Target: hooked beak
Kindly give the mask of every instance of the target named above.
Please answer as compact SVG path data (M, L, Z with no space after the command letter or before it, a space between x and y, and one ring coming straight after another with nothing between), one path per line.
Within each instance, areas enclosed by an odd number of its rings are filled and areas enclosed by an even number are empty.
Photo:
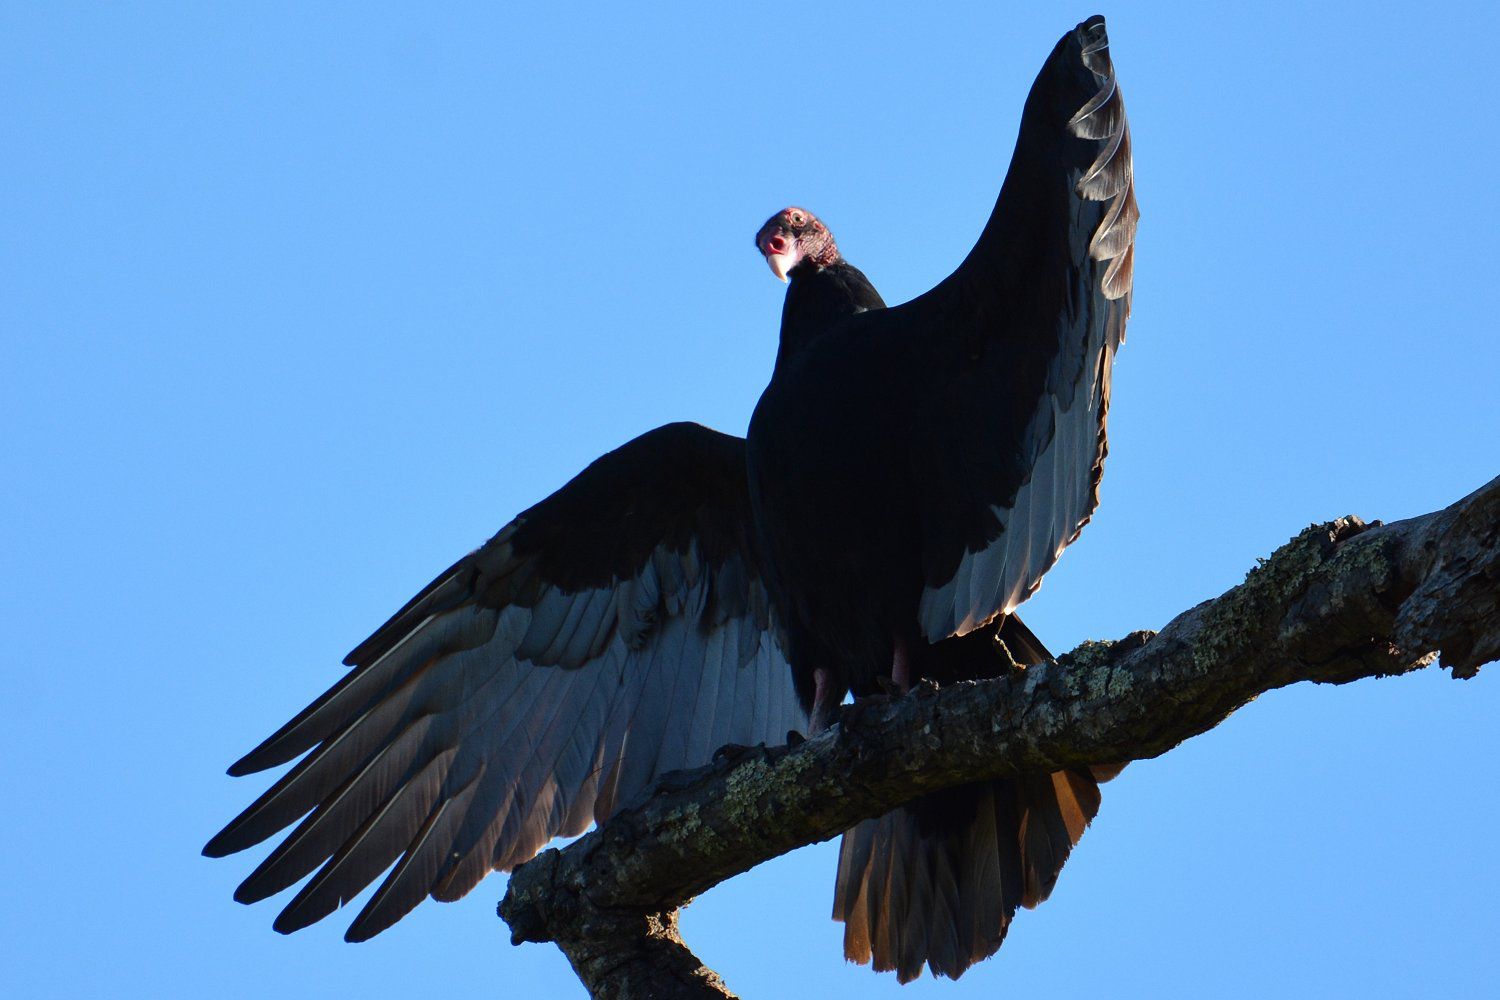
M766 253L766 260L772 272L776 277L784 282L788 281L788 273L800 261L801 255L797 248L794 246L784 253Z
M789 239L781 233L772 233L761 242L760 248L775 276L784 282L788 281L788 272L797 265L802 256L800 248L794 239Z

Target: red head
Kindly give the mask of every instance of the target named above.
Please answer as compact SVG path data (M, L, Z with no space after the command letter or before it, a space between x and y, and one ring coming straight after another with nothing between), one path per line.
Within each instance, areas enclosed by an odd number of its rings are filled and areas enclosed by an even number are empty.
M826 267L838 262L840 255L833 238L826 226L810 212L798 207L788 207L775 215L760 229L755 238L756 247L765 257L774 274L785 282L791 270L803 261L810 261L818 267Z

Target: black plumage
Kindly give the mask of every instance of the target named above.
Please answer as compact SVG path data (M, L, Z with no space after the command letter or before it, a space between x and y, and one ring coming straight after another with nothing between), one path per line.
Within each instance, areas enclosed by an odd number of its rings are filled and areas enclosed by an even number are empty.
M910 980L927 964L937 973L955 978L999 947L1018 906L1037 906L1050 892L1068 855L1099 808L1100 796L1093 775L1082 770L960 785L925 797L849 830L842 839L832 916L845 923L845 957ZM757 245L770 256L781 252L789 285L783 308L777 370L796 363L798 355L849 316L885 306L867 277L843 257L829 229L806 209L788 208L772 217L757 235ZM1051 659L1045 647L1015 614L1004 616L995 628L977 630L924 647L921 657L921 677L942 684L1001 676L1017 667ZM793 662L804 704L813 710L816 691L810 664ZM821 723L832 713L824 706L813 715Z
M1105 452L1110 370L1128 315L1136 211L1127 126L1101 18L1091 18L1060 40L1031 89L1009 174L979 243L954 274L920 298L892 309L857 311L808 336L810 321L792 314L802 284L838 255L820 224L805 251L793 223L807 214L791 208L780 217L781 240L764 228L759 238L778 273L794 260L776 370L756 409L748 435L751 490L771 598L782 619L800 696L816 720L847 694L878 695L884 679L948 681L995 676L1005 668L988 641L997 626L1005 639L1018 631L1014 612L1094 511ZM1069 771L949 789L853 829L843 839L833 915L846 923L845 955L912 979L926 963L937 974L955 976L999 947L1015 908L1043 901L1099 804L1099 771ZM1038 645L1013 652L1025 664L1044 654Z
M348 931L350 940L363 940L391 925L425 896L457 900L491 870L506 870L528 859L553 836L576 834L646 790L666 771L706 764L724 744L779 743L807 723L773 627L751 531L743 439L681 422L656 428L599 459L553 495L518 516L485 545L450 567L345 659L351 670L341 682L229 769L243 775L305 757L206 845L209 856L236 853L302 821L242 884L235 898L249 903L275 894L318 870L275 921L278 930L291 931L323 918L399 861Z
M830 698L876 693L900 647L918 662L930 645L1001 619L1024 600L1092 514L1103 466L1110 369L1128 317L1135 210L1127 127L1101 18L1093 18L1065 36L1047 60L1027 100L1011 168L979 242L958 269L934 289L903 305L851 314L794 351L785 350L749 424L748 459L754 514L777 605L784 615L792 661L800 676L820 666L834 674Z
M821 709L848 692L875 694L898 646L910 650L915 674L943 681L993 675L1006 666L990 641L996 633L1022 663L1047 655L1011 611L1055 557L995 550L1022 508L1070 540L1091 511L1102 457L1109 360L1123 335L1134 212L1124 120L1096 18L1060 42L1029 99L1016 161L991 222L970 260L933 293L891 311L851 264L816 254L792 277L775 372L746 441L688 423L659 427L603 457L445 572L348 656L348 676L230 769L239 775L298 762L204 848L213 857L242 850L297 824L235 894L252 903L309 878L275 923L286 932L323 918L390 870L347 934L360 941L390 926L425 896L456 900L489 872L519 865L553 836L575 834L649 788L666 771L707 763L723 743L779 742L818 705L817 670L834 675ZM1069 773L954 789L855 829L845 841L835 908L878 967L957 973L998 944L1014 906L1043 899L1099 800L1088 776ZM1097 92L1058 131L1054 113L1088 84ZM1038 467L1067 489L1040 490Z
M1034 907L1048 898L1071 852L1100 807L1099 781L1113 774L1073 769L960 785L924 797L848 831L842 839L832 915L845 923L844 945L847 959L897 973L902 983L918 977L925 963L936 974L955 978L1000 947L1018 906ZM994 630L980 629L936 643L923 658L923 678L945 683L1003 676L1013 665L994 646ZM997 635L1020 664L1031 665L1050 657L1015 615L1009 615Z
M349 940L364 940L387 928L425 897L457 900L492 870L510 870L556 836L575 835L648 789L667 771L704 765L723 744L779 743L807 723L773 620L752 535L743 440L689 422L660 426L607 454L443 573L346 657L347 676L229 769L241 776L303 758L207 844L205 853L215 857L241 851L297 824L236 891L236 900L251 904L311 877L274 922L282 933L300 929L332 913L398 862L348 930ZM1024 649L1028 633L1016 622L1011 642Z

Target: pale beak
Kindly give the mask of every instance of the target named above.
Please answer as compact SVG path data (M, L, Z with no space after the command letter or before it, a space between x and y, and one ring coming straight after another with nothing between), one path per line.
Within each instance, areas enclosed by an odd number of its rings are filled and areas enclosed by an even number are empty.
M765 257L770 268L775 276L784 282L788 281L788 272L798 264L801 258L801 251L794 243L785 253L766 253Z

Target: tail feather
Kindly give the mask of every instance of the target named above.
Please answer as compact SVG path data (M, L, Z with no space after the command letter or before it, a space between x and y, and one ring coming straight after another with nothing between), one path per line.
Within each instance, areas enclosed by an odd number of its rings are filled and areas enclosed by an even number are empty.
M1086 770L1067 771L966 785L933 794L847 831L842 841L833 912L834 918L845 923L845 958L884 971L895 971L903 984L918 977L924 964L936 975L954 978L999 949L1018 906L1032 907L1047 899L1072 849L1099 808L1100 798L1096 782Z
M1112 778L1125 765L1108 765L961 785L928 795L880 817L863 822L843 834L832 915L843 924L846 959L896 973L902 984L918 977L925 964L936 975L955 978L1000 948L1017 907L1035 907L1049 896L1070 853L1101 806L1098 782ZM943 684L1002 675L1022 664L1037 664L1053 659L1043 644L1015 615L1007 615L993 633L981 629L921 649L920 676ZM1011 655L997 656L997 638Z

